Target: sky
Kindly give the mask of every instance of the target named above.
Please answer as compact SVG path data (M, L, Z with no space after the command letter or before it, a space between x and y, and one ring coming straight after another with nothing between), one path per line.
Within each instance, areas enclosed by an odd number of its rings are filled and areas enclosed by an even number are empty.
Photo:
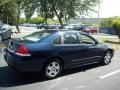
M102 0L102 2L100 4L100 18L106 18L114 16L120 16L120 0ZM96 12L92 12L88 14L90 15L86 17L93 18L97 18L98 17L98 13L96 13L98 10L98 6L94 8ZM35 17L37 16L37 13L36 13L32 16ZM22 14L21 17L24 17L24 14Z
M100 18L106 18L114 16L120 16L120 0L102 0L101 4L100 5ZM92 12L91 17L96 17L99 15L97 13L93 13ZM97 6L95 9L98 10Z

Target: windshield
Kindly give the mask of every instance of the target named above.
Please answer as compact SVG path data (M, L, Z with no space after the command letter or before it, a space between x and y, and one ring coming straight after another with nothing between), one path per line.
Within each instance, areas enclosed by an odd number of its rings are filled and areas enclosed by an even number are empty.
M21 39L23 39L36 42L39 41L44 38L50 35L51 33L52 35L52 32L46 31L39 31L41 32L36 32L26 36Z

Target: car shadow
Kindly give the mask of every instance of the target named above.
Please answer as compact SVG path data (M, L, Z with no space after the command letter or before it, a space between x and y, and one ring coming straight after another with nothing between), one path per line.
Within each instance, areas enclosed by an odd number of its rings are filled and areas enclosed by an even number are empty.
M5 67L0 67L0 87L11 87L25 85L34 83L46 81L41 75L40 73L36 72L26 73L18 72L14 70L7 66L3 66ZM79 72L86 72L84 71L89 70L97 67L101 65L98 64L93 64L95 65L91 65L79 67L71 69L64 70L61 76L62 77L64 76L73 74Z

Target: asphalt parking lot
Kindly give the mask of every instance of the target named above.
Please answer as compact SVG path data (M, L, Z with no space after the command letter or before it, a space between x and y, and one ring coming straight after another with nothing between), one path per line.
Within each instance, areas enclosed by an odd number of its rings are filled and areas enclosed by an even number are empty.
M5 62L3 57L4 53L2 50L0 53L0 90L120 90L120 55L120 51L115 51L115 55L113 59L112 58L112 63L106 66L100 66L99 64L95 65L92 65L80 67L72 69L67 70L63 72L62 76L56 79L52 80L47 80L45 81L38 72L34 73L25 73L17 72L7 66L6 62Z

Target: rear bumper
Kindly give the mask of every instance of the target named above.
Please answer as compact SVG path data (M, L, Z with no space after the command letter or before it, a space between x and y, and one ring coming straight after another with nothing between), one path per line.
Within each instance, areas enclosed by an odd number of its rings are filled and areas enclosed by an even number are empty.
M41 59L43 60L38 59L34 59L33 57L33 59L30 57L17 57L11 54L7 53L4 55L4 56L6 63L7 61L8 66L9 66L14 69L20 71L30 72L33 71L41 71L43 65L45 60Z

